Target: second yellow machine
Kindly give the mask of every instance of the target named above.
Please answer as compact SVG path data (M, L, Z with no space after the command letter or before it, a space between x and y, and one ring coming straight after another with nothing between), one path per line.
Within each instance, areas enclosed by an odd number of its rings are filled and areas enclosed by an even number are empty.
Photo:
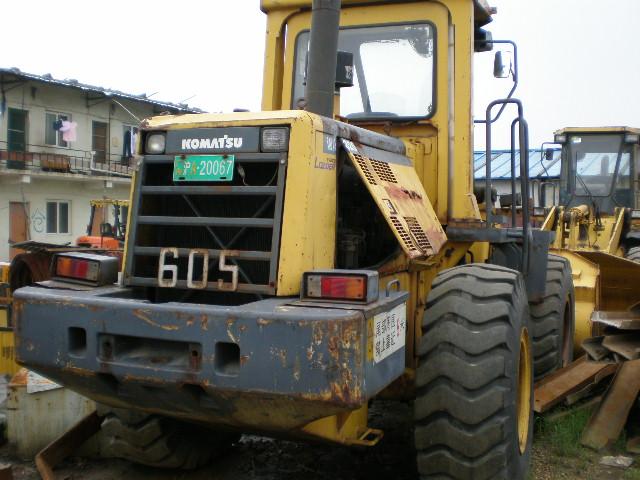
M580 349L582 341L596 333L592 329L591 319L593 311L620 312L628 311L640 301L640 288L637 281L640 275L640 191L637 183L640 147L640 130L627 127L571 127L555 131L554 143L561 145L559 184L553 190L559 204L552 206L541 229L555 232L555 239L551 246L554 253L570 261L573 269L576 293L576 329L575 346Z

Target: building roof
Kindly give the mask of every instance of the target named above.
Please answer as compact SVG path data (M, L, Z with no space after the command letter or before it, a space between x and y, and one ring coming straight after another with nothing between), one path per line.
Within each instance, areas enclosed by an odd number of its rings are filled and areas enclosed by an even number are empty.
M559 178L560 174L561 156L561 149L552 149L553 153L553 158L549 160L544 159L544 150L536 149L529 150L529 178ZM491 168L493 179L510 179L510 170L511 154L510 150L497 150L492 152ZM474 176L477 180L486 178L486 152L477 150L474 154ZM515 158L515 164L517 176L519 179L520 165L520 156L519 151L516 151Z
M92 100L97 100L101 98L113 98L142 103L156 107L161 111L169 111L172 113L201 113L204 111L194 107L190 107L184 103L178 104L151 99L144 93L137 95L111 89L104 87L91 85L82 83L75 79L66 79L62 80L53 78L51 74L40 75L24 72L17 68L4 68L0 67L0 85L5 86L8 84L24 81L34 81L51 85L76 89L93 95Z

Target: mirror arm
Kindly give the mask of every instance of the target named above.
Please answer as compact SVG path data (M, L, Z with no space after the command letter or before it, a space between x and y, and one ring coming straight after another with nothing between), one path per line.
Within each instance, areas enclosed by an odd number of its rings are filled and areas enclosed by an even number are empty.
M542 142L540 149L541 159L541 164L544 170L548 177L550 177L550 175L544 163L545 158L544 157L544 149L546 145L562 145L555 142ZM550 164L550 166L552 165L554 164ZM553 160L553 159L554 158L550 159Z
M486 40L485 43L498 44L508 44L512 46L513 50L513 68L512 72L513 76L513 85L506 99L511 99L517 88L518 84L518 65L517 46L515 42L511 40L496 40L492 39L490 40ZM497 113L495 117L489 119L489 123L495 123L500 117L506 107L506 104L502 104ZM479 124L486 124L488 120L484 119L478 119L473 122Z

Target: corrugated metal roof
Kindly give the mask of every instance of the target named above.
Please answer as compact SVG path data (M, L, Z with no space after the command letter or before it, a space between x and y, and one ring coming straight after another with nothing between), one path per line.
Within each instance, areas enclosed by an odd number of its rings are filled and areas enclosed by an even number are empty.
M553 149L553 160L544 160L544 151L539 149L533 149L529 151L529 178L558 178L560 175L560 165L561 149ZM493 179L510 179L510 168L511 154L510 150L494 150L492 154L491 167ZM484 179L486 171L486 152L477 150L474 154L474 175L475 179ZM515 164L517 175L519 178L520 164L520 152L516 150L515 160Z
M131 94L116 90L82 83L75 79L54 79L51 74L40 75L23 72L17 68L4 68L0 67L0 80L6 80L7 76L9 81L23 79L64 87L77 89L82 91L99 95L143 103L151 105L171 111L173 113L201 113L204 111L194 107L190 107L186 104L178 104L150 99L144 93L139 95Z

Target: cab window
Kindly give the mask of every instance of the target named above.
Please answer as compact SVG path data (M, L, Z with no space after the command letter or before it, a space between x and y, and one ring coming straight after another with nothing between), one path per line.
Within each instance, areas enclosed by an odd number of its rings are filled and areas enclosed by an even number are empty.
M405 25L392 25L350 28L340 29L338 49L342 51L352 52L354 61L354 87L340 89L340 115L352 119L429 118L435 113L434 59L435 39L435 28L428 23ZM309 41L309 31L299 33L296 42L296 62L292 108L300 108L304 107L305 91L305 79Z

